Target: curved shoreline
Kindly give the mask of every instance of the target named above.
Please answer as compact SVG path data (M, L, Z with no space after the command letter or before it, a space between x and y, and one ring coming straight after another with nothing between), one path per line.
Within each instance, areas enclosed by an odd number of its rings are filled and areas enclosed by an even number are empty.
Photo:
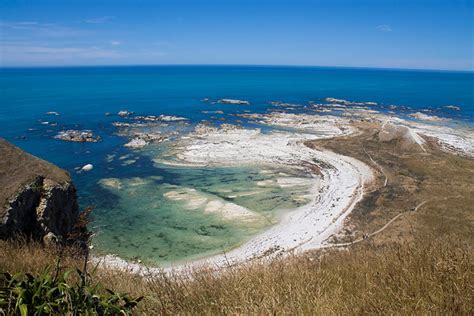
M250 260L325 247L325 241L342 227L344 220L358 202L363 198L366 185L374 179L373 170L366 164L354 158L342 155L323 149L312 149L304 145L305 141L353 135L357 135L359 131L355 122L367 120L373 124L379 124L381 133L378 137L384 142L400 136L406 146L420 147L425 152L423 145L425 141L418 133L436 138L443 149L449 151L451 145L458 154L470 154L472 148L468 138L470 131L459 131L454 139L445 136L450 129L421 123L413 123L400 118L362 110L348 111L352 118L343 117L287 114L282 113L244 115L262 124L295 128L293 132L274 131L264 134L258 129L246 129L228 124L219 128L202 125L196 127L194 134L184 137L174 145L175 160L156 159L157 162L173 165L200 166L231 166L248 164L282 166L296 168L320 177L319 185L312 188L313 198L310 203L290 211L284 215L278 223L226 253L195 260L183 261L166 268L150 268L109 255L102 258L106 266L118 268L144 274L177 271L200 267L212 267L217 269L246 262Z
M315 176L317 171L318 180L311 189L313 198L310 203L290 211L283 216L280 221L263 232L253 237L248 241L226 253L195 260L181 262L166 268L146 267L138 263L129 262L116 256L108 255L94 259L109 267L123 269L136 273L145 274L178 271L205 266L217 269L255 259L280 255L285 253L317 248L324 244L324 241L341 228L344 220L358 201L362 200L365 184L373 180L373 173L367 165L353 158L336 154L326 150L312 149L304 145L304 141L318 139L315 135L301 134L286 135L285 139L281 133L265 135L257 131L239 129L230 131L209 131L201 134L190 140L186 139L186 145L178 144L181 152L179 160L192 165L212 164L221 165L232 164L259 163L269 165L283 165L287 167L302 168ZM221 147L223 143L228 144L226 148ZM233 157L230 161L227 157ZM340 133L346 135L351 133Z

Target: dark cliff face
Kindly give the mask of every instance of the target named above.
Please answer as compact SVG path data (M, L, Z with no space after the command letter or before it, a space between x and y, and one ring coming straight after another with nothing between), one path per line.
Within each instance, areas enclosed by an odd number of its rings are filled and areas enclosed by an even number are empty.
M73 229L78 217L79 213L75 188L67 172L47 162L28 154L4 140L0 139L0 238L10 238L19 235L26 235L35 239L49 241L64 240Z

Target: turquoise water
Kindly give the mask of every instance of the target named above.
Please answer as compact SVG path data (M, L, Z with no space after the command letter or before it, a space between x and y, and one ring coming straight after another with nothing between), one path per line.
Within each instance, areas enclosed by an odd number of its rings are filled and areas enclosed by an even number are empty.
M303 196L308 193L308 186L295 187L284 190L276 185L258 186L264 181L275 179L276 169L264 174L257 168L174 168L164 167L157 172L167 176L120 178L108 178L101 180L103 194L94 212L96 217L94 224L95 230L99 232L95 239L96 244L103 252L111 251L128 258L138 258L152 262L167 263L226 251L276 222L279 210L290 209L309 202ZM231 210L230 216L222 216L220 212L205 212L210 203L222 209ZM251 214L242 213L242 207L251 210ZM237 207L237 212L232 211Z
M96 234L94 241L99 253L114 253L127 258L138 258L156 263L168 263L215 253L235 246L276 222L283 211L307 203L308 186L297 186L283 189L273 184L278 177L297 176L286 170L263 170L252 167L228 168L181 168L158 165L151 160L160 154L160 147L134 152L122 146L129 140L117 134L112 122L125 120L114 114L123 109L133 111L139 115L156 115L165 114L183 116L190 119L190 124L171 123L165 128L185 133L198 123L205 120L217 125L226 122L235 122L238 118L232 115L246 111L261 113L273 108L269 102L280 100L285 102L306 104L310 101L320 102L327 97L341 98L353 101L371 101L379 103L377 110L388 111L390 105L397 105L402 115L428 108L433 115L452 117L470 124L474 121L474 73L303 67L183 66L157 66L153 67L101 67L77 68L0 69L0 135L24 149L69 171L78 189L81 207L94 206L92 228ZM103 138L99 143L74 143L55 140L53 136L65 129L89 129ZM204 98L216 99L229 98L249 100L251 107L200 102ZM231 219L211 210L217 206L240 213ZM95 169L87 173L77 173L75 168L92 163ZM447 110L446 105L458 105L462 111ZM225 114L202 113L221 109ZM45 115L49 111L61 112L59 116ZM302 106L294 112L306 111ZM244 121L243 125L254 126ZM105 112L113 113L106 117Z

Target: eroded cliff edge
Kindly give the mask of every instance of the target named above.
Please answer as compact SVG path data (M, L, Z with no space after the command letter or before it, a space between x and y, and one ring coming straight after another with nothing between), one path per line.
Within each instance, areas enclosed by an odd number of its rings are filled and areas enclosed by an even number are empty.
M76 192L75 188L68 173L54 165L29 154L0 138L0 238L4 239L21 235L25 235L35 239L48 241L59 240L65 240L73 229L79 214Z

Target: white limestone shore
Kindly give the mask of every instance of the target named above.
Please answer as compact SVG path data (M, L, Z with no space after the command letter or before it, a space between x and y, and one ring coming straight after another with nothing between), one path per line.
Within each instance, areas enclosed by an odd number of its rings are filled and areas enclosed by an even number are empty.
M281 113L259 114L245 114L245 118L251 119L262 124L291 129L291 131L274 131L266 134L257 129L245 129L229 124L223 124L220 128L198 125L193 133L182 138L171 146L172 155L167 158L157 157L155 161L161 164L199 166L227 166L244 165L283 166L297 169L313 176L314 180L311 190L311 203L287 212L275 225L241 245L225 253L198 260L181 262L173 266L163 268L152 268L129 262L112 255L99 258L105 266L122 269L145 275L173 271L177 272L204 266L217 269L258 259L323 247L328 238L342 228L345 219L364 194L364 189L373 179L372 170L365 164L355 159L322 149L313 150L303 144L308 140L345 136L357 133L354 121L361 120L379 123L381 141L388 141L399 132L408 145L418 146L425 152L426 136L435 137L445 150L473 156L474 139L472 130L464 129L459 130L445 126L431 125L421 122L411 121L365 109L347 109L344 117Z
M265 134L258 129L250 130L228 125L219 129L202 126L196 127L196 132L176 143L174 149L177 159L168 161L160 159L156 162L164 163L203 166L262 165L296 168L313 176L310 203L286 213L277 224L227 253L189 262L181 262L177 265L166 267L164 271L177 271L192 267L209 266L217 269L230 265L237 264L264 257L272 257L279 254L316 248L322 246L327 239L341 228L344 220L364 193L364 186L373 179L372 171L367 165L353 158L340 155L324 150L313 150L304 145L304 141L315 139L346 135L355 130L333 126L319 135L306 133L276 132ZM159 268L146 268L139 264L128 262L115 256L110 255L102 258L104 265L144 274L163 271ZM311 121L316 131L325 126L329 127L328 122L325 118L319 122Z

